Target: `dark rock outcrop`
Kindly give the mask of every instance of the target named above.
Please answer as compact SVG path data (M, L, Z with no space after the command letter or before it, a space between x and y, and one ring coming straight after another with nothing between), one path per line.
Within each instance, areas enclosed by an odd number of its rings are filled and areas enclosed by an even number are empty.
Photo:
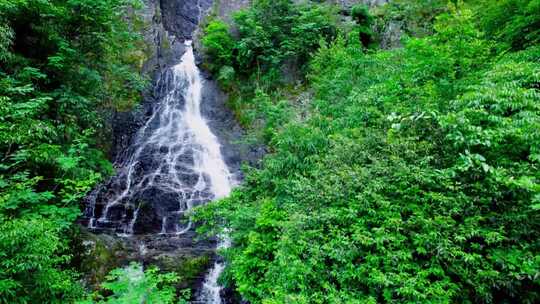
M184 39L191 39L193 33L197 28L199 20L201 20L209 9L212 4L212 0L200 0L182 1L160 0L160 3L163 14L163 25L168 32L176 34L174 36Z

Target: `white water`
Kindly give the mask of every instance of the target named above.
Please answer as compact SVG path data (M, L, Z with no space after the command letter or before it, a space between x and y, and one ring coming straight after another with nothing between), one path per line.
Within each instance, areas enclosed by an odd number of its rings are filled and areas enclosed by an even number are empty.
M219 199L229 195L232 187L230 172L222 157L220 149L220 145L216 137L209 128L206 122L201 115L200 108L202 85L199 71L195 64L194 55L189 41L187 50L182 59L182 63L178 67L190 84L187 89L185 95L186 104L185 115L187 126L192 130L195 140L201 148L200 153L196 154L195 161L198 165L199 170L206 173L210 178L210 187L215 199ZM218 283L218 279L224 268L223 263L216 262L211 270L205 279L201 293L201 299L204 303L211 304L222 304L220 295L221 287ZM230 246L228 239L218 244L218 249Z
M199 71L195 63L193 51L191 45L191 41L186 42L187 49L182 58L182 62L174 68L189 82L184 96L186 101L184 115L187 127L192 131L196 145L197 143L201 150L194 154L197 170L208 175L210 180L210 185L211 191L215 198L222 198L229 195L232 187L231 180L231 174L221 155L220 145L216 137L211 131L201 114L200 107L202 88L202 83Z
M220 293L222 289L218 282L219 277L223 271L225 267L224 263L216 261L213 266L211 270L207 275L203 284L203 288L200 295L199 300L204 303L211 304L222 304L221 296ZM220 243L218 244L217 249L224 249L230 247L231 243L228 236L224 235L221 239Z
M218 279L224 269L224 263L215 263L213 267L207 276L203 285L203 289L201 293L200 299L203 303L212 304L220 304L222 303L220 294L221 288L218 283Z
M181 224L180 220L197 204L227 196L232 189L232 176L221 154L221 148L217 138L211 131L201 112L200 105L202 97L203 82L195 61L191 41L185 41L186 50L179 64L164 72L158 81L157 87L161 89L159 95L163 96L150 118L138 132L135 142L135 151L119 167L118 180L122 181L121 191L109 198L100 216L96 217L94 204L89 223L90 228L115 226L121 227L122 235L128 236L134 233L141 208L140 197L149 191L158 191L177 198L178 206L172 208L168 206L156 211L161 221L160 234L184 234L192 228L191 222ZM117 208L123 211L121 218L111 210Z

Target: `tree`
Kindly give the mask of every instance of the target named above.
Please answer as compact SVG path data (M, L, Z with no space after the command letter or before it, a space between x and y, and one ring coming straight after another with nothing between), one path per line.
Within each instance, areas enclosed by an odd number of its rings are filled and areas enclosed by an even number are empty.
M210 70L214 72L219 72L220 69L224 67L228 67L232 66L234 42L229 32L229 28L228 24L222 21L216 19L211 21L210 21L204 30L204 35L202 41L202 46L203 44L205 54L209 56L211 61L209 64L210 66Z
M373 18L370 13L368 5L362 4L357 4L351 8L351 15L353 19L356 23L360 41L364 47L368 47L369 44L372 40L373 33L371 29L373 22Z

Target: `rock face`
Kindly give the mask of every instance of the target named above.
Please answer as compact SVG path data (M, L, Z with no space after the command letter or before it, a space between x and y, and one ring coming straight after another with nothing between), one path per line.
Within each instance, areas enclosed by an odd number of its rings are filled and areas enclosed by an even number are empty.
M248 7L251 2L250 0L227 0L225 1L220 1L217 10L217 15L221 17L223 19L230 22L232 18L233 13L244 8Z
M385 49L389 49L401 47L401 40L403 33L403 22L395 20L389 20L384 26L384 28L381 34L381 48Z
M373 7L382 5L390 1L391 0L329 0L328 2L332 4L335 4L341 7L345 10L349 10L356 4L357 4L361 3L370 6L368 7Z
M197 25L182 17L190 12L200 14L209 10L210 2L194 2L195 11L188 10L189 5L184 2L175 0L162 0L158 3L152 0L147 2L143 17L150 25L145 33L146 40L151 47L153 55L144 66L145 71L153 77L153 85L145 94L143 104L134 111L116 114L113 126L114 134L113 158L118 174L92 192L87 198L85 216L81 223L97 231L108 231L120 233L137 234L171 232L178 221L183 216L165 218L164 214L186 209L209 200L211 196L207 189L202 188L195 191L183 191L180 187L193 188L200 184L200 178L208 185L207 177L190 171L194 161L193 147L184 148L189 139L180 137L175 140L172 136L183 136L183 125L170 126L170 121L178 122L184 108L181 83L175 83L175 69L186 48L184 41L191 38L185 29L175 32L182 25L193 30ZM202 73L204 87L201 93L200 111L214 134L218 137L225 162L235 175L237 180L241 179L239 168L241 161L254 163L261 153L260 149L255 149L241 143L243 132L235 121L232 113L225 105L226 98L208 74ZM172 153L179 156L171 160L175 168L162 168L168 172L155 172ZM177 182L168 185L159 179L170 177L171 170ZM170 98L170 93L174 95L174 105L163 105L163 99ZM157 186L162 185L171 186L170 191ZM176 24L164 21L168 20L177 20ZM186 206L178 207L178 200Z
M212 4L211 0L174 1L169 0L160 0L161 8L163 12L163 25L167 31L173 33L178 37L184 39L191 39L193 33L197 27L198 23L206 13Z
M93 289L98 288L100 283L104 281L108 273L115 268L122 267L133 261L141 262L145 266L155 265L165 272L176 272L180 277L178 284L178 289L193 288L197 290L201 286L206 272L214 258L214 251L208 243L194 242L194 232L175 238L156 235L139 235L129 238L122 238L109 234L94 234L82 227L77 244L77 255L73 258L73 262L84 274L84 280L88 288Z

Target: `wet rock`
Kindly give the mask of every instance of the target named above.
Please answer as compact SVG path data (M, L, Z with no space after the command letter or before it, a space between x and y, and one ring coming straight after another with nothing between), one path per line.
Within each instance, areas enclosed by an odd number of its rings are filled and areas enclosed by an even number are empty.
M85 229L81 229L75 239L75 243L73 246L75 254L72 261L75 265L84 275L84 281L88 288L93 290L97 289L100 283L104 281L108 273L114 268L121 267L126 258L126 249L120 239L109 235L98 235L90 233Z
M161 254L153 257L149 262L153 265L159 266L157 267L168 272L175 272L179 277L179 281L176 288L182 290L194 285L200 285L204 280L205 271L211 266L212 258L212 252L208 252L207 254L197 255L186 253L182 255Z
M200 288L203 282L206 271L216 258L213 249L216 242L196 240L195 235L191 233L179 236L143 235L144 236L118 237L117 235L104 233L96 234L82 228L77 237L73 246L76 250L73 260L77 268L81 270L84 275L84 281L89 289L96 289L110 271L116 268L126 266L133 261L139 262L145 266L158 266L162 272L176 272L180 279L177 287L182 289L192 287Z
M203 93L201 107L202 115L206 117L209 125L218 138L222 147L222 153L228 166L230 167L232 172L236 173L238 181L242 179L240 168L241 163L246 163L252 166L258 166L260 161L266 152L266 148L262 145L257 143L255 144L245 141L245 132L236 121L233 113L227 106L227 95L220 90L217 83L208 72L202 71L205 81L205 89Z
M133 233L137 234L146 233L159 233L161 230L162 217L159 216L155 208L155 205L150 203L145 200L141 200L137 203L138 207L138 211L133 211L138 213L136 220L133 224Z

